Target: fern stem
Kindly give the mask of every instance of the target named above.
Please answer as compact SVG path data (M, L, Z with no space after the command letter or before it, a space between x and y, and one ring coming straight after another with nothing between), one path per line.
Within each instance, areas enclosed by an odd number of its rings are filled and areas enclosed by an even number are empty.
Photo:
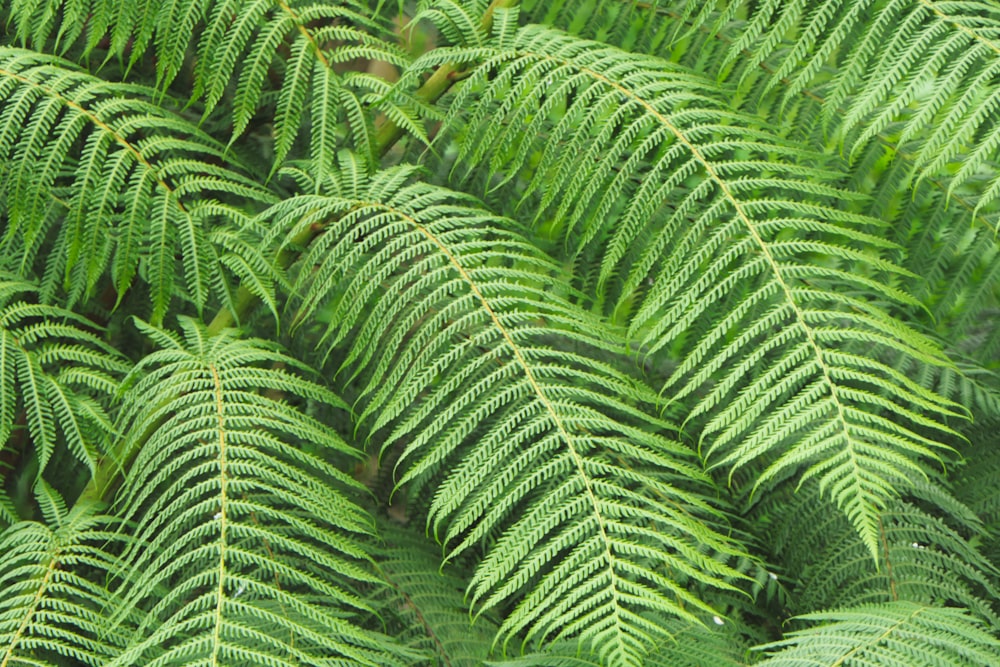
M420 87L414 95L421 101L429 104L435 102L449 90L453 83L461 78L464 73L465 65L450 63L440 66ZM388 119L376 130L376 143L379 151L382 155L404 135L404 128ZM489 33L492 27L493 17L496 9L514 6L518 0L493 0L484 13L480 25L483 33Z

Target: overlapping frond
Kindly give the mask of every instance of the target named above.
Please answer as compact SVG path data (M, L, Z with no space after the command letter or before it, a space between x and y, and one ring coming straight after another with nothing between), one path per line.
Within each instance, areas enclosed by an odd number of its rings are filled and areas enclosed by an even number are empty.
M995 443L1000 414L998 101L1000 97L1000 8L979 0L0 0L0 327L0 667L132 666L697 667L1000 666L1000 458Z
M96 468L98 458L108 454L112 425L106 410L120 378L128 368L122 357L96 335L92 323L66 309L37 303L37 286L12 274L0 272L0 449L7 444L14 429L26 429L41 475L57 449L62 448L92 471ZM12 523L16 516L4 491L0 485L0 526Z
M738 634L731 631L674 621L664 621L664 628L672 637L646 657L645 667L743 667L748 664L744 659L747 649ZM544 652L507 660L484 663L490 667L602 667L603 663L596 657L595 653L582 650L577 646L567 643L554 645Z
M371 73L337 71L343 64L362 59L378 61L401 67L408 59L402 51L383 38L390 33L387 23L372 17L367 3L353 1L333 3L310 0L258 0L248 3L242 0L221 0L210 5L207 24L198 42L194 97L201 98L209 111L226 95L232 79L237 79L232 101L234 139L242 134L262 103L264 90L279 88L273 113L275 166L280 165L305 124L309 129L310 151L319 171L333 166L340 124L346 120L357 151L372 161L375 155L372 109L389 85ZM383 111L400 120L413 114L401 107L384 107ZM280 78L276 84L268 79L277 73ZM309 109L309 123L304 122L303 114ZM206 6L204 2L191 2L187 4Z
M398 640L428 653L429 664L453 667L480 667L487 656L498 626L494 619L483 615L473 623L464 594L466 582L454 565L442 570L440 559L440 549L423 535L383 522L378 533L385 546L375 549L374 557L378 571L389 585L386 589L378 611Z
M331 463L331 458L356 455L331 427L307 415L301 403L310 400L323 412L344 407L336 397L300 375L301 364L266 342L238 339L230 329L213 337L191 320L181 320L185 338L140 323L159 348L137 364L133 384L127 387L122 423L126 448L140 446L118 499L128 522L134 525L134 545L124 556L128 577L123 583L124 612L140 608L146 615L125 650L110 665L405 665L404 653L388 638L358 625L371 611L360 590L382 584L372 571L363 541L373 533L373 521L346 493L361 486Z
M982 421L969 435L973 445L967 452L967 461L953 474L953 486L956 496L972 510L982 521L984 525L982 550L994 564L1000 564L1000 494L996 493L997 481L1000 476L1000 449L994 444L998 426L997 416Z
M54 49L64 52L76 39L85 38L80 53L86 56L106 38L108 51L135 64L149 51L155 54L157 88L166 89L186 66L191 69L191 97L204 105L206 115L224 100L232 116L232 139L241 136L263 105L273 109L275 166L280 164L306 126L313 155L323 168L330 166L339 126L347 120L357 151L374 157L373 110L389 85L375 74L348 70L351 63L369 59L399 66L409 61L403 50L393 45L391 23L373 12L366 1L348 0L334 3L311 0L183 0L179 2L98 0L82 3L57 0L12 3L11 16L17 35L40 50L47 50L48 39L55 39ZM380 110L412 125L413 108L387 105ZM80 29L85 23L89 27L85 35Z
M841 516L831 515L819 498L815 485L810 485L794 498L777 496L757 511L769 516L773 526L767 546L793 583L791 613L802 613L817 609L884 603L901 600L931 605L943 600L964 608L995 629L1000 627L996 565L987 559L977 546L987 535L975 514L935 485L922 485L912 487L913 497L893 501L879 516L879 563L873 563L866 549Z
M68 664L102 666L115 656L123 640L121 633L105 624L106 618L113 603L113 595L105 586L108 577L117 572L117 563L113 555L121 540L115 533L115 523L111 518L96 514L92 505L78 504L68 511L56 492L41 483L38 494L47 522L19 522L0 533L0 665L7 667L38 667Z
M453 556L481 547L487 552L470 578L470 598L481 612L496 608L506 612L499 633L504 638L523 632L526 642L586 637L609 664L635 665L662 628L645 616L653 611L698 622L697 614L714 612L687 588L693 583L724 588L736 573L724 563L732 545L713 528L720 521L705 494L711 493L689 450L666 437L670 426L646 415L656 395L603 360L621 349L622 341L597 319L569 302L560 269L514 231L515 223L496 217L469 197L426 184L407 182L414 170L405 167L381 172L370 179L337 177L329 195L295 197L274 206L268 217L290 244L312 229L323 229L303 254L296 286L303 299L294 319L304 331L314 331L330 355L342 341L351 341L342 365L363 379L361 419L387 450L400 450L401 483L434 484L427 523Z
M993 667L1000 665L1000 643L963 610L956 608L928 606L909 602L894 602L878 605L867 605L802 615L797 620L813 623L809 628L788 633L785 639L757 648L768 652L769 658L756 664L766 667L800 667L804 665L836 665L846 667L912 667L916 665L932 665L944 667L965 667L972 664Z
M244 215L238 208L226 205L227 200L262 202L272 197L255 181L226 166L225 149L177 115L148 101L149 92L139 86L106 83L56 58L0 46L0 161L3 165L0 205L7 221L0 247L30 268L41 253L48 290L65 289L73 302L90 295L108 272L120 298L140 275L152 291L153 319L161 319L176 291L176 276L183 274L188 297L199 307L205 303L212 288L223 283L216 251L209 238L211 225L238 224Z
M761 63L769 63L768 87L782 87L786 100L813 86L822 88L826 121L834 125L853 153L875 136L888 130L898 145L914 140L914 168L924 175L952 174L949 191L968 185L980 194L979 207L1000 197L1000 180L983 169L994 162L1000 139L995 113L1000 100L997 73L1000 69L1000 10L992 3L973 0L946 1L926 0L784 2L773 0L761 3L731 2L718 15L702 11L693 23L719 31L737 16L746 15L737 27L722 71L735 67L742 74L754 72Z
M897 480L920 470L920 459L936 457L944 421L958 409L884 362L885 351L902 352L917 365L946 363L933 342L886 314L883 304L917 304L892 284L907 272L878 254L892 245L880 236L879 222L840 207L852 196L824 183L838 174L797 164L816 157L773 138L751 118L727 110L715 86L666 62L568 36L546 28L527 27L510 44L490 49L469 49L426 57L429 66L439 58L483 59L453 102L450 124L459 128L464 157L471 165L489 161L491 174L523 174L529 154L540 152L527 193L541 190L540 217L580 247L580 256L602 264L595 290L617 300L619 313L638 302L629 330L652 353L663 348L680 349L680 362L665 386L675 400L698 396L688 420L705 420L701 433L705 454L714 465L735 468L770 457L768 469L756 480L759 487L790 470L805 468L805 477L816 476L862 535L873 557L877 552L878 511L894 494Z
M886 165L884 147L874 146L867 150L855 168L857 174L853 180L873 184L871 214L890 223L891 238L901 246L901 264L915 274L905 280L906 289L919 300L927 310L913 312L913 318L924 322L956 346L969 336L980 336L988 326L986 322L995 303L994 292L1000 272L1000 254L996 245L996 215L973 214L972 203L966 199L949 198L939 182L924 181L910 185L908 174L912 166L902 157ZM996 342L986 346L965 343L967 353L976 349L976 356L985 359L996 350ZM864 185L852 183L853 189L865 189Z

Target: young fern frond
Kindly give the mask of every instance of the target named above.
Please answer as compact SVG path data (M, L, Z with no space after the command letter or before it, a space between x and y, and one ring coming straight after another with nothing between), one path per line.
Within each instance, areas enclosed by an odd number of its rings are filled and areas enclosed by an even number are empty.
M153 320L161 320L176 292L176 275L182 272L188 297L200 309L205 303L213 286L223 283L216 250L208 239L210 225L227 224L238 226L244 214L236 207L222 205L230 197L242 202L267 202L273 197L254 180L222 165L227 161L224 148L177 115L147 100L153 92L134 85L107 83L56 58L24 50L0 47L0 157L4 171L0 187L0 205L9 222L0 241L7 256L18 257L28 270L44 252L47 294L66 289L71 303L88 298L108 272L120 299L139 275L150 286Z
M800 667L807 664L838 665L845 667L912 667L916 665L938 665L942 667L966 667L970 665L1000 666L1000 641L987 632L962 609L930 606L901 601L873 605L865 605L802 615L795 620L816 623L812 627L788 633L786 639L756 648L768 653L769 658L754 664L764 667Z
M15 275L0 273L0 442L6 443L14 428L25 428L37 462L38 475L44 474L50 459L60 447L92 472L97 468L99 458L108 455L113 428L107 410L110 396L127 369L124 359L94 333L92 323L67 309L37 303L37 287ZM12 523L17 516L0 486L0 527Z
M691 451L664 435L671 426L647 415L656 395L616 368L576 349L613 354L623 343L596 318L567 301L560 269L513 230L514 222L493 215L468 196L422 183L407 183L415 170L404 167L379 172L370 181L339 179L330 195L294 197L274 206L267 216L287 244L315 225L324 229L303 254L296 290L303 298L294 320L303 328L328 319L320 344L331 354L344 340L353 340L342 365L361 377L361 420L385 450L399 450L400 484L433 485L427 524L447 547L451 558L478 547L487 551L470 579L469 594L479 611L507 609L498 635L506 641L520 634L527 643L578 637L589 641L608 664L636 665L663 628L648 614L662 614L699 622L698 614L715 613L687 588L690 583L730 589L726 577L740 577L725 561L735 551L720 530L707 479L697 467Z
M284 399L315 402L325 410L346 407L332 394L298 374L303 365L263 341L238 339L230 329L212 338L200 324L183 319L184 338L139 322L140 329L160 347L137 365L126 388L122 419L125 448L140 447L118 499L128 525L134 525L133 544L123 557L128 577L123 582L121 615L139 608L146 614L125 650L107 665L226 664L324 665L349 662L360 665L404 665L406 654L391 639L362 627L359 621L372 611L360 589L382 585L370 568L364 542L374 531L372 519L346 494L360 485L329 462L332 456L353 458L358 454L326 426Z
M117 572L118 564L113 554L122 541L115 532L116 520L95 513L93 506L78 504L68 511L58 494L42 482L36 487L46 522L19 522L0 533L0 665L7 667L62 665L67 658L77 665L103 666L114 657L125 639L121 632L105 625L106 615L115 597L105 586L106 580Z
M687 336L695 336L665 387L675 401L699 395L688 420L704 417L704 452L714 465L736 469L777 451L783 454L756 480L759 488L788 471L805 467L805 478L817 476L876 557L878 512L895 493L897 480L920 470L920 459L936 459L946 420L959 409L883 362L880 350L900 350L918 364L942 365L947 362L934 343L885 313L882 303L917 304L890 282L907 273L872 250L892 246L879 239L879 222L834 206L848 195L824 183L824 171L795 164L809 154L778 141L749 118L727 111L712 84L659 60L584 41L544 28L527 26L509 45L431 54L423 60L430 67L443 58L482 60L453 102L449 123L461 127L462 157L474 165L490 159L490 174L520 174L532 149L542 151L527 191L543 190L539 210L579 247L600 241L605 245L596 290L601 295L615 275L625 276L614 292L619 310L640 299L629 330L652 353ZM621 210L613 229L606 228L611 212ZM557 121L548 120L565 106Z

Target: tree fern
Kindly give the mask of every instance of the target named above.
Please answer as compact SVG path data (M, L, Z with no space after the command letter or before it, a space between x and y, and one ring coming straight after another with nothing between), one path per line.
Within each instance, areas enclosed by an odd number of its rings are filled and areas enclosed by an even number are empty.
M713 611L682 587L688 579L727 587L722 577L737 574L703 550L734 553L728 541L703 521L713 513L701 473L690 462L691 452L655 431L670 427L636 408L656 397L611 366L572 351L576 345L613 351L614 341L597 320L565 301L558 291L559 269L469 198L408 180L414 170L400 167L366 180L339 181L329 196L302 196L277 204L269 214L288 240L321 221L331 220L303 256L303 265L316 268L300 276L296 290L305 296L294 321L307 321L325 307L329 321L320 340L333 347L352 331L363 344L353 346L344 364L366 373L361 420L371 419L371 434L387 429L381 448L402 447L400 484L438 478L427 521L455 556L487 540L493 542L470 582L471 599L485 610L506 602L517 592L525 597L500 625L501 636L527 630L526 640L582 635L592 638L602 657L616 664L636 664L656 627L643 613L660 612L696 620L691 610ZM637 546L643 539L657 545L656 550Z
M0 665L496 666L997 665L1000 652L1000 521L995 426L1000 418L999 172L996 133L997 8L974 0L831 0L691 2L614 0L0 0L0 347Z

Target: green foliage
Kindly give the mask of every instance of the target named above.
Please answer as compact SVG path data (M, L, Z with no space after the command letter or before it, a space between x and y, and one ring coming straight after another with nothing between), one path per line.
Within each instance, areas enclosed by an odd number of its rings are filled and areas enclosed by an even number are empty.
M373 533L372 519L344 493L360 485L326 460L336 453L356 455L332 430L294 408L283 396L260 394L260 390L313 401L324 409L346 407L325 389L285 370L301 366L266 342L233 338L228 331L212 337L196 323L182 318L184 338L137 323L162 348L141 359L132 374L140 376L133 387L127 378L128 396L121 414L124 445L142 444L130 467L139 474L129 476L119 496L126 522L137 527L123 559L127 574L121 613L147 606L148 612L133 633L132 643L109 665L219 664L318 663L331 659L350 660L357 664L391 664L393 656L380 636L358 630L350 621L352 614L373 612L354 588L378 581L364 566L368 558L361 540Z
M0 76L0 665L418 665L437 666L1000 665L1000 464L995 433L1000 414L998 87L1000 13L988 3L923 0L814 0L706 3L617 0L340 0L0 0Z
M0 662L9 665L61 664L63 659L71 660L69 664L103 665L116 655L124 643L119 629L107 626L105 613L112 606L113 594L105 586L104 578L119 570L119 565L112 546L121 546L121 537L112 530L117 522L114 518L95 514L93 504L78 503L69 511L56 491L43 482L37 485L38 499L44 522L24 521L9 527L0 540L0 553L4 554L0 570Z
M846 667L867 666L946 665L995 664L1000 645L996 638L985 632L959 609L928 607L908 602L896 602L878 606L864 605L854 609L812 613L801 616L795 620L819 622L814 627L789 633L789 638L759 648L770 652L770 657L759 664L768 667L791 667L804 664L842 665Z

